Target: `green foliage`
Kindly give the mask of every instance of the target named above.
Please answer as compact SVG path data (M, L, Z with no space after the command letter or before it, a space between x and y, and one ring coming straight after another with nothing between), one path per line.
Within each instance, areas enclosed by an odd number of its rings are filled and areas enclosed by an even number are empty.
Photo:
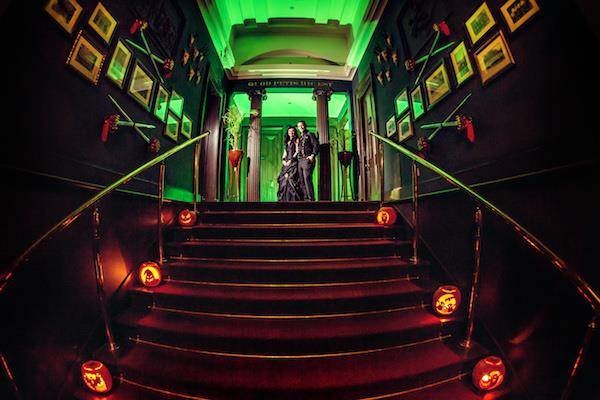
M240 149L240 142L241 128L243 117L236 105L231 105L228 109L222 118L224 122L227 135L227 140L231 149L235 149L236 150Z

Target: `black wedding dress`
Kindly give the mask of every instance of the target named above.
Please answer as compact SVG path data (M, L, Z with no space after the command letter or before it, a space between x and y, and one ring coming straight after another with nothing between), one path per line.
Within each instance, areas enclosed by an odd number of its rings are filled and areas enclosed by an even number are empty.
M290 161L289 165L282 165L282 169L279 175L278 180L279 187L278 190L278 201L297 201L301 200L301 193L299 193L299 179L298 170L297 147L297 140L290 140L286 146L285 152L282 161Z

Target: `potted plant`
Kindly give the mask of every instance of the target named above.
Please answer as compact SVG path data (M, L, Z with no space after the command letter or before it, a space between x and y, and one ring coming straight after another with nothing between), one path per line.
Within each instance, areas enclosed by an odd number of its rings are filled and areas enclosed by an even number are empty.
M229 144L228 158L231 166L236 170L238 169L243 155L243 151L240 147L241 129L243 118L243 116L235 105L231 105L222 117L224 122L227 135L227 140Z

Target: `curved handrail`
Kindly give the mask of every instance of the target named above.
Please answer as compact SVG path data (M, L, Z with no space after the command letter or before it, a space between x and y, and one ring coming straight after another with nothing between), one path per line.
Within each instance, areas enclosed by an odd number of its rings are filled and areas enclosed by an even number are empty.
M15 271L29 256L36 248L55 234L63 230L77 220L82 213L119 187L138 175L176 153L199 141L210 134L208 131L200 135L172 148L164 153L145 163L122 177L99 192L94 196L79 206L47 231L36 240L20 255L12 262L3 278L0 282L0 294L3 291L13 276Z
M379 135L373 132L369 132L375 137L394 148L417 163L427 168L446 179L500 217L514 229L527 244L549 259L554 266L573 283L577 290L592 308L596 314L600 314L600 295L578 274L568 268L566 262L547 246L537 237L526 229L514 219L470 187L434 164L424 159L403 146L385 137Z

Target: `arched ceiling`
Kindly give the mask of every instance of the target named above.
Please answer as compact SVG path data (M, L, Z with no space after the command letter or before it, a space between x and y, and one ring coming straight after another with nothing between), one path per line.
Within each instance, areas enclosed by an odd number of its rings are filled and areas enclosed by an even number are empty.
M223 65L230 79L253 79L266 77L297 78L303 77L350 80L367 47L387 0L198 0L198 4Z

